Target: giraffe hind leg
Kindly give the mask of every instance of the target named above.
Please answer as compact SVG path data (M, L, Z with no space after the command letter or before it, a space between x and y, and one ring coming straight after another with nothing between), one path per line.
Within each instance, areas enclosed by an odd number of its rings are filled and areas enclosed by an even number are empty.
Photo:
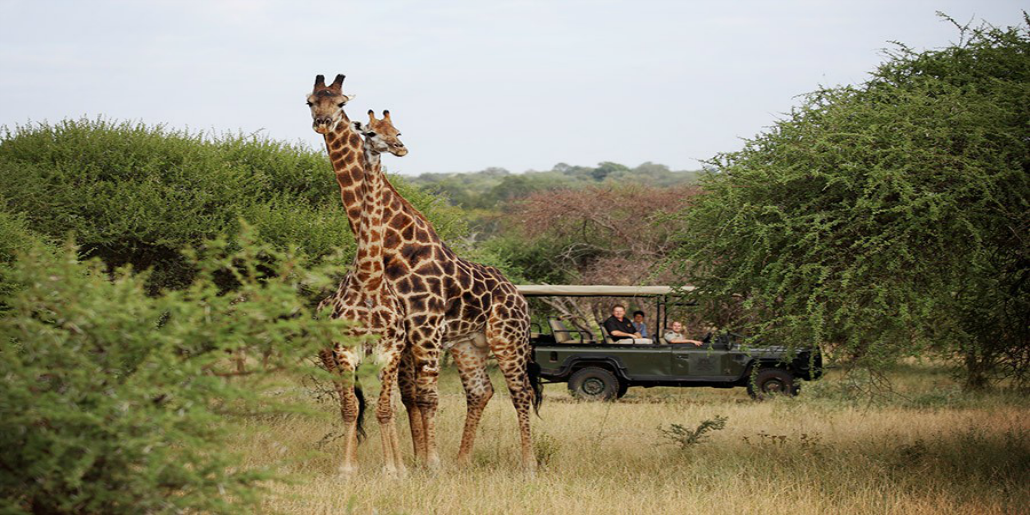
M470 461L478 427L484 410L494 392L487 370L488 348L478 345L472 340L468 340L456 344L451 350L452 356L458 369L462 384L466 394L467 413L457 460L461 464L467 465Z
M521 459L523 467L528 473L534 473L537 464L532 442L530 419L530 411L534 408L537 392L531 380L531 350L528 343L528 321L524 324L519 320L491 317L487 330L487 340L507 384L513 404L517 413L521 445Z

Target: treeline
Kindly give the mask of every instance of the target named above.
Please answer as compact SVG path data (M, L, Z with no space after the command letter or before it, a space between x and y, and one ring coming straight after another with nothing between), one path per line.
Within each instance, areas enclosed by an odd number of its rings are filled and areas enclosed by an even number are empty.
M694 184L697 180L700 171L672 171L665 165L646 162L633 168L615 162L601 162L596 167L576 166L560 163L547 171L528 171L516 175L503 168L489 168L478 172L460 173L425 173L411 179L411 183L443 196L452 204L467 209L498 209L502 203L527 197L537 192L560 189L580 189L590 187L625 187L639 185L646 185L654 187L670 187Z

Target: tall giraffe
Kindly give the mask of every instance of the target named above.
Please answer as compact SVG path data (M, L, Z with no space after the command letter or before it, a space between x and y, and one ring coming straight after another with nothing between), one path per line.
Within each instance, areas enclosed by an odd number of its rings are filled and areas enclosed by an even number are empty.
M384 280L382 250L382 209L376 206L376 200L382 196L383 180L379 154L385 150L398 156L407 155L407 150L397 138L399 134L389 121L378 123L369 113L376 129L364 129L359 122L352 124L341 111L347 100L340 99L343 77L339 76L332 86L326 87L320 75L316 80L315 92L309 98L317 130L323 129L341 188L341 195L349 215L353 212L348 202L353 192L359 201L357 224L349 218L358 244L353 270L342 282L336 295L324 300L319 308L332 305L332 316L358 322L349 332L352 336L376 335L380 337L373 348L381 366L380 377L382 385L376 412L381 428L385 471L390 474L403 473L404 469L396 427L393 421L392 393L405 343L404 326L400 318L401 306ZM320 357L328 370L346 377L335 382L341 403L341 413L345 427L345 448L342 472L349 474L357 470L356 453L364 401L355 385L353 375L364 353L373 349L351 349L335 344L333 348L322 352ZM353 141L359 131L365 135L360 156L354 153ZM364 168L358 176L344 165L358 162Z
M435 442L435 415L438 402L437 385L440 351L449 347L459 369L467 401L467 415L458 459L468 461L483 410L494 392L486 371L486 359L492 351L505 378L518 418L524 468L531 471L537 466L532 447L529 411L540 402L540 385L533 373L528 337L529 319L526 301L496 268L480 265L460 258L444 244L424 216L385 181L383 195L378 201L384 208L383 254L386 279L401 302L410 355L409 364L415 383L412 394L402 387L402 399L410 410L415 410L421 425L421 447L416 435L415 449L431 467L439 463ZM316 80L316 88L309 101L324 91L330 91L317 110L311 108L317 130L344 116L341 109L348 98L337 89L319 88ZM334 158L334 168L340 163Z

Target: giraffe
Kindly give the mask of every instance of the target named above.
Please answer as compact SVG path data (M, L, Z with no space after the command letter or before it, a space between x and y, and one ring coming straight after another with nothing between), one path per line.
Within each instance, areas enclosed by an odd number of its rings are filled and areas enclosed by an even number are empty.
M345 103L331 94L318 94L319 90L340 93L343 78L339 75L333 86L325 87L320 75L316 82L316 92L309 99L316 122L316 129L327 128L327 145L334 162L360 162L364 168L358 181L349 170L345 175L334 163L346 208L349 191L360 194L359 202L369 207L359 208L357 224L351 222L356 231L358 247L352 272L342 281L337 293L320 304L319 310L332 305L332 316L358 322L349 332L353 336L375 335L380 337L373 347L381 367L380 376L382 387L376 409L377 418L380 424L384 458L384 471L391 475L403 474L405 469L401 455L396 427L393 421L392 394L405 341L404 328L400 318L401 308L389 285L384 281L382 251L382 209L375 206L375 199L382 197L383 179L379 154L385 150L398 156L406 156L407 150L397 138L399 133L388 120L380 123L370 114L372 129L366 129L358 122L351 123L341 111ZM341 403L341 413L345 427L345 449L341 472L348 475L357 470L356 451L364 407L360 389L356 387L353 375L364 353L374 350L344 348L337 344L321 353L322 362L328 370L347 377L335 382ZM356 132L364 135L361 158L353 154L353 146L347 147L352 153L340 152L342 142L351 143ZM316 115L328 103L338 120ZM328 134L341 133L341 125L347 125L347 134L331 140ZM341 179L352 179L346 186ZM340 155L333 156L334 146Z
M523 467L532 473L536 466L531 437L529 413L541 401L540 388L528 341L529 320L527 303L510 282L495 268L470 262L459 257L441 241L429 221L385 180L382 197L376 201L384 207L382 248L386 281L392 287L401 305L409 350L405 355L406 362L400 377L402 401L409 410L409 419L422 421L420 425L412 424L414 444L420 460L432 467L440 465L435 443L435 415L438 402L437 385L440 352L449 349L457 365L466 394L467 414L458 456L459 462L468 463L482 412L494 391L486 371L486 359L492 351L505 378L518 419ZM341 92L342 76L338 76L333 89L318 84L308 101L319 100L312 109L316 131L338 126L348 97ZM334 157L333 162L339 180L345 162ZM333 147L327 135L327 145L332 156Z

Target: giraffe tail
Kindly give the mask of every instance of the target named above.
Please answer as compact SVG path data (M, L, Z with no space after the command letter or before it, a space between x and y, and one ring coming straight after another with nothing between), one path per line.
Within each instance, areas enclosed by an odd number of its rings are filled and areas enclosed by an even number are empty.
M358 401L358 414L356 424L357 437L359 442L363 440L368 436L363 426L365 416L366 402L361 387L355 384L354 391Z
M543 399L543 395L542 394L543 388L541 376L541 367L533 361L529 361L527 368L527 374L530 385L533 391L532 402L535 414L539 417L539 409Z

